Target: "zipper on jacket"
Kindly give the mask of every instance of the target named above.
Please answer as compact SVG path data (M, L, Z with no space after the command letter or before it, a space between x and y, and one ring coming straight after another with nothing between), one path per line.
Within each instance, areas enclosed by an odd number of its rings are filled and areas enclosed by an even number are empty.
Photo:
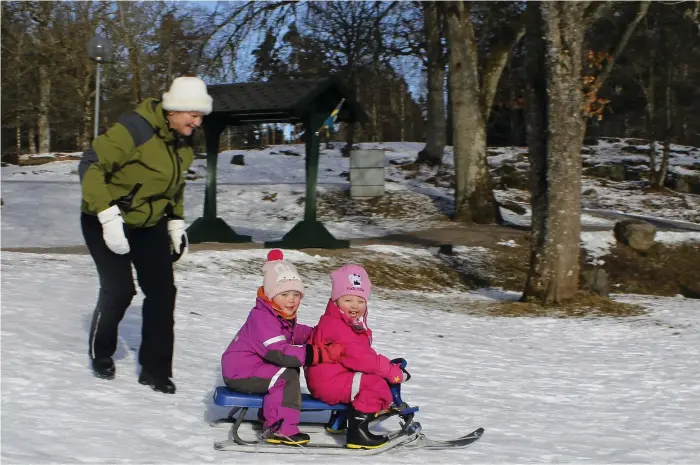
M179 154L179 139L175 138L174 150L174 154L176 166L176 185L179 185L180 181L181 173L181 158Z
M165 141L164 142L166 146L166 151L168 152L169 156L173 169L173 174L170 179L168 185L162 195L166 195L173 184L177 175L176 169L176 163L174 159L173 161L173 155L170 149L169 143Z

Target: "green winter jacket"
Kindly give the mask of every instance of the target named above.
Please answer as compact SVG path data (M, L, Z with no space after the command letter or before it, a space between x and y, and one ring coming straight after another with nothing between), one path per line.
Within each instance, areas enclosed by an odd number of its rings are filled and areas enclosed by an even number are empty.
M160 101L149 97L138 105L135 111L122 116L106 133L95 138L91 148L84 153L79 168L82 191L82 212L95 215L113 205L118 205L127 227L153 227L163 216L184 218L184 176L195 158L190 142L170 130Z

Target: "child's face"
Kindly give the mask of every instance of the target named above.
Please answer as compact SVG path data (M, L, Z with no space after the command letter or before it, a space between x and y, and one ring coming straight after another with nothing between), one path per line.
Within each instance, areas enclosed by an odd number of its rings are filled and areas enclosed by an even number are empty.
M336 301L336 305L346 314L352 319L355 320L360 318L365 315L366 311L366 302L364 298L358 296L352 295L343 295Z
M301 294L297 291L288 291L276 295L272 300L281 310L285 316L290 317L294 315L297 311L300 304L301 298Z

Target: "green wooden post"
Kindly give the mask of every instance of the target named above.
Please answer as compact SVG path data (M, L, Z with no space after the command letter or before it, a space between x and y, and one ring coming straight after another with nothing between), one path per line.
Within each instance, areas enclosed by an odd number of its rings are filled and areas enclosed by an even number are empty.
M299 222L279 241L271 241L265 242L265 247L270 248L278 247L291 249L314 248L322 248L333 249L349 247L349 241L336 239L316 217L317 195L317 183L320 147L320 140L318 132L328 115L316 112L312 107L309 119L304 123L306 136L305 149L306 190L304 220Z
M187 230L188 239L190 243L214 242L227 243L240 243L253 241L251 236L237 234L233 229L229 227L223 219L217 217L216 190L216 178L220 136L225 126L214 122L205 127L207 155L207 181L205 193L203 216L194 221Z
M205 195L203 217L207 220L214 220L217 216L216 212L217 208L216 199L217 168L220 136L221 131L211 130L206 132L207 162L207 181Z
M317 190L317 185L320 145L319 130L325 119L323 115L311 114L311 120L307 125L305 147L305 162L306 186L304 221L311 222L316 222Z

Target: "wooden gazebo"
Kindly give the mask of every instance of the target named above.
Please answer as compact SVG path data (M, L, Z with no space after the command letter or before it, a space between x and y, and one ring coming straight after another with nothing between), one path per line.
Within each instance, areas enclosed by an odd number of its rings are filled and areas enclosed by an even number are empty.
M193 222L187 231L190 243L213 242L251 242L251 237L238 234L216 215L216 177L220 135L228 125L275 123L302 123L305 129L306 181L305 211L303 220L299 222L279 241L265 243L265 247L302 248L347 248L350 242L336 239L316 218L316 194L319 158L319 129L341 100L345 99L336 121L352 123L368 121L367 116L357 102L334 77L322 79L240 83L208 86L208 90L214 101L212 113L204 118L203 126L206 138L207 166L208 173L203 216Z

